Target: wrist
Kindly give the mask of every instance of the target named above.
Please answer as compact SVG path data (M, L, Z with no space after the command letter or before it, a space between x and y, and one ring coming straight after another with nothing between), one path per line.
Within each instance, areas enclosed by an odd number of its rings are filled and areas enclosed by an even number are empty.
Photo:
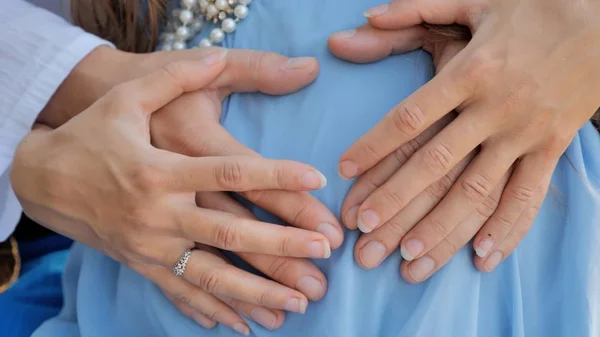
M130 66L133 54L124 52L107 46L98 46L76 65L51 98L38 117L37 122L55 128L60 126L87 108L114 86L128 79L128 74L132 71Z

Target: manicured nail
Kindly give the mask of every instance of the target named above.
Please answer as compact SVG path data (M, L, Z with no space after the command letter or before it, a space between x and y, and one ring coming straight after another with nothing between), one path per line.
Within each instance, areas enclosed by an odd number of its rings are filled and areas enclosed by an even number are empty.
M267 309L261 307L257 307L252 310L250 315L252 319L267 329L272 330L275 328L277 317L273 312Z
M359 170L357 164L351 161L346 160L339 163L339 168L338 166L340 176L344 179L351 179L358 175Z
M312 171L304 174L302 178L302 182L304 187L310 189L319 189L325 187L327 184L327 180L326 178L321 172L317 171Z
M208 66L211 66L219 62L224 59L228 52L226 48L219 48L219 50L215 52L205 56L203 59L204 64Z
M357 31L355 30L345 30L347 31L342 31L334 34L333 38L347 39L352 37L355 36Z
M350 208L346 214L346 221L351 222L355 224L357 223L357 216L359 208L359 205L358 205ZM345 225L349 227L349 224L347 224Z
M475 248L475 252L477 256L483 258L488 254L489 250L493 247L494 243L492 240L488 239L484 239L479 242L479 245Z
M418 259L409 265L408 271L411 277L416 281L422 281L431 273L435 266L435 261L427 256Z
M488 258L484 266L486 271L489 272L493 271L500 262L501 261L503 256L502 252L498 251L494 251Z
M359 215L357 220L358 228L364 233L369 233L375 229L379 225L380 219L379 215L374 211L369 209L364 211Z
M233 325L233 329L237 332L245 336L249 336L250 332L250 331L249 327L244 324L240 323L236 323Z
M422 252L424 248L424 244L419 240L413 239L411 239L401 246L401 254L404 260L408 261L412 261L413 260Z
M298 281L296 285L296 289L306 295L310 299L316 300L321 298L324 294L324 288L319 280L313 277L309 276L305 276Z
M341 234L332 224L326 223L322 223L317 226L317 232L321 233L322 234L328 239L330 243L334 242L338 242L342 240L341 235Z
M287 302L285 306L285 310L287 311L304 314L306 311L307 304L306 301L300 299L294 298L290 298Z
M298 57L296 58L291 58L287 60L284 66L287 69L292 70L296 70L305 68L315 63L315 59L311 57Z
M365 267L369 268L373 268L379 265L385 256L386 250L385 246L381 243L377 241L371 241L361 248L359 256L361 261Z
M330 247L329 242L325 241L314 241L310 243L309 248L309 257L312 258L329 258L331 255L331 251Z
M365 12L364 15L365 17L370 18L374 17L379 16L387 12L389 8L389 5L387 4L383 4L370 9Z

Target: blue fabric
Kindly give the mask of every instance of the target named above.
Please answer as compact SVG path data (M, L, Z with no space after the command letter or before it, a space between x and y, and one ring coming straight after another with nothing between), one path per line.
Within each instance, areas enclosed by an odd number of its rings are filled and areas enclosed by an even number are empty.
M288 314L286 324L273 333L249 321L254 336L303 337L307 336L358 337L369 336L513 337L600 336L600 136L587 124L578 134L560 161L552 180L552 187L533 227L518 249L491 274L481 274L473 268L471 247L464 248L442 269L428 281L418 285L408 285L399 275L400 254L396 253L377 269L367 272L354 263L353 248L359 233L347 231L345 242L328 260L316 262L328 277L329 287L326 297L318 303L311 303L305 315ZM251 7L250 15L226 41L227 47L269 50L292 56L316 56L321 64L321 72L315 83L300 92L282 97L253 94L235 94L224 105L223 124L236 138L267 157L294 159L314 165L329 178L328 187L313 194L339 216L339 209L352 183L337 177L337 160L345 149L373 126L394 105L426 82L432 76L432 64L427 54L420 51L392 57L374 64L358 65L336 59L327 51L326 40L331 33L364 24L363 10L383 2L379 0L254 0ZM58 317L47 322L35 333L34 337L95 336L238 336L223 325L207 331L180 314L152 283L124 266L89 248L77 244L73 251L65 275L65 308ZM254 209L261 220L272 221L273 217Z
M59 235L54 235L42 239L24 242L19 242L19 249L22 260L22 268L19 278L16 283L0 296L0 329L4 336L15 337L29 337L43 322L59 313L63 303L61 278L67 258L71 241Z

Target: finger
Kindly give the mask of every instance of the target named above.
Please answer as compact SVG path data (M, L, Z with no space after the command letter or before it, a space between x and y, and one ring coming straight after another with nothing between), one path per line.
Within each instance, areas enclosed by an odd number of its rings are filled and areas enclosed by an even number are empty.
M377 6L367 10L364 14L368 19L370 24L377 28L386 29L399 29L417 25L424 22L435 24L446 25L457 23L465 25L469 25L474 16L484 8L477 8L478 1L472 0L445 1L443 0L397 0L390 3Z
M306 192L294 192L279 190L256 190L240 193L244 198L275 215L282 220L295 227L318 232L324 235L328 239L332 249L336 249L342 244L344 236L341 225L335 215L322 203L318 199ZM223 128L219 125L215 125L210 132L210 143L206 142L202 146L203 155L213 156L224 155L241 155L253 157L260 157L260 155L238 142Z
M491 250L495 248L496 244L502 242L506 236L512 229L518 219L529 205L536 192L538 186L544 178L546 171L553 171L554 165L542 156L527 155L519 161L502 196L498 209L486 223L478 234L474 241L474 248L477 256L484 258Z
M184 274L184 278L209 293L221 297L230 297L245 302L273 309L279 309L299 313L304 313L308 304L305 296L299 292L281 285L275 282L249 273L229 264L224 258L216 256L213 249L206 246L193 251Z
M456 226L475 210L477 206L487 198L501 181L518 156L515 152L516 145L499 148L490 147L483 149L462 174L446 196L433 211L411 230L403 239L401 245L401 252L404 259L410 261L420 257L427 253L453 231Z
M178 300L170 293L164 292L165 297L167 297L178 309L182 313L186 316L192 319L205 328L210 329L214 328L217 324L216 320L211 319L207 316L195 310L190 306Z
M503 259L510 255L525 236L529 230L535 219L543 202L549 186L552 175L553 169L551 169L542 174L542 182L537 186L533 197L525 210L508 233L501 242L497 243L494 248L491 248L491 253L487 254L484 259L476 255L474 259L475 265L480 271L487 272L493 271Z
M354 184L344 201L341 212L344 224L350 229L357 229L357 220L358 208L370 195L387 181L401 166L405 164L412 155L439 132L445 126L454 118L454 114L448 114L433 125L416 138L402 145L374 167L363 174L358 179Z
M510 175L506 174L499 185L489 197L476 207L476 211L472 213L463 221L446 237L428 253L422 257L412 261L403 261L401 268L402 275L405 280L410 283L419 283L427 279L441 268L464 246L468 243L496 209L501 195Z
M222 98L233 92L254 92L258 91L273 95L280 95L294 92L314 81L319 71L318 61L313 57L304 57L290 58L271 52L252 50L230 50L226 59L227 64L224 70L209 87L219 90Z
M237 312L253 320L269 330L274 330L280 328L283 324L285 320L285 313L280 310L273 310L253 304L244 302L231 298L223 298L222 300L233 308Z
M367 233L380 226L406 206L409 202L426 188L445 175L473 150L481 144L491 131L492 127L490 122L480 123L484 125L477 125L474 117L466 112L459 116L436 136L419 150L384 184L367 198L358 210L358 226L363 232Z
M437 75L428 83L419 89L394 108L373 128L356 142L341 156L338 168L341 176L347 179L353 178L369 169L400 146L419 135L431 125L457 107L467 98L471 90L468 85L457 83L454 79L452 67L448 65L442 72Z
M411 201L409 205L380 227L372 232L362 235L355 246L355 258L358 264L364 268L371 269L376 267L398 248L402 238L438 204L450 189L458 177L471 160L474 153L460 163L447 175L433 184Z
M165 292L171 294L176 301L184 304L192 308L198 313L205 315L211 320L221 323L237 331L244 331L248 328L244 320L231 308L218 299L189 282L183 279L175 277L172 273L170 269L154 265L138 265L134 269L151 280L160 288ZM211 328L209 324L206 328ZM208 321L203 323L209 323Z
M235 252L248 252L291 257L330 258L331 253L329 242L322 234L291 227L281 226L237 217L231 214L207 209L202 209L195 206L184 206L174 211L173 218L174 224L171 228L176 228L176 236L214 247Z
M405 53L419 48L423 46L427 34L427 30L420 26L415 26L400 30L382 30L367 24L355 30L344 31L331 35L328 41L329 48L334 55L338 57L352 62L361 63L373 62L384 58L391 55Z
M286 286L299 291L306 295L309 300L316 301L322 299L325 294L327 287L327 282L325 276L314 264L307 260L294 258L280 257L262 254L242 253L237 253L238 256L268 277ZM244 218L254 219L253 214L244 207L223 193L199 193L197 197L197 206L220 210L234 214Z
M270 189L276 189L300 191L319 189L325 187L327 180L323 174L311 166L297 162L285 160L275 160L245 156L230 156L224 157L220 156L195 158L172 153L167 158L171 160L163 159L162 169L169 173L170 187L182 191L240 191Z
M151 114L182 94L188 92L199 90L209 84L221 73L225 66L224 58L227 53L226 49L218 48L212 53L203 55L198 59L178 61L164 65L161 69L141 78L118 85L97 102L102 105L111 102L117 106L112 105L110 110L114 113L131 113L132 108L146 115Z

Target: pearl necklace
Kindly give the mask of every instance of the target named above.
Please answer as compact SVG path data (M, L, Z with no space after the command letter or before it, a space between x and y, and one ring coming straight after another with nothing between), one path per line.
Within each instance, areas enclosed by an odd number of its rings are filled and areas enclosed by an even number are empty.
M181 0L181 9L174 9L170 18L168 19L165 31L161 36L161 50L181 50L186 49L189 41L200 32L207 21L221 26L211 30L208 38L202 38L196 47L208 47L221 44L224 40L227 33L232 33L236 30L238 22L247 17L249 11L248 6L252 0Z

